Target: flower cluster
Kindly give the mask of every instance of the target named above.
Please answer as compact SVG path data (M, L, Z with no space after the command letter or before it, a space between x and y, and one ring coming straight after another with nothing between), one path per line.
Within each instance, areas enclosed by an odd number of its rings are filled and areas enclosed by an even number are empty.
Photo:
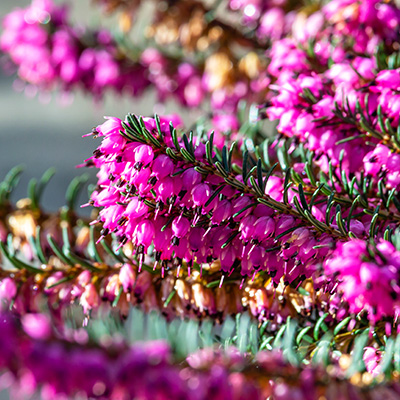
M177 159L171 152L174 143L178 145L173 124L168 125L168 119L161 119L158 125L156 119L148 118L141 119L142 128L157 144L153 146L138 139L127 140L132 130L126 123L114 117L95 129L95 134L103 137L102 143L87 164L99 166L98 185L89 203L101 209L98 220L103 224L103 237L112 232L118 236L121 244L133 243L140 267L150 248L155 258L154 269L160 267L163 275L165 268L180 268L184 261L190 269L195 263L200 266L219 259L224 278L239 270L242 276L255 276L258 272L267 271L276 286L284 275L284 283L295 287L312 275L319 260L328 254L332 237L326 234L316 235L314 230L302 225L295 216L278 213L268 206L257 201L257 196L246 193L241 174L230 180L210 167L205 143L194 144L187 142L186 159ZM282 199L282 179L271 175L265 187L266 197L280 206ZM365 231L362 225L358 233L362 235ZM355 230L358 225L352 222ZM294 192L290 196L293 202Z
M339 283L338 289L342 292L344 297L348 301L351 313L358 313L366 310L371 321L376 322L385 317L392 317L397 318L400 304L399 299L400 289L399 285L400 267L400 253L390 242L382 241L374 247L361 240L355 240L343 244L339 244L331 258L325 262L325 269L327 274L331 274Z
M2 243L3 255L0 272L0 302L9 305L14 312L20 315L30 312L40 312L46 303L52 310L54 315L58 315L72 305L80 304L86 316L100 309L116 308L122 316L128 315L131 306L139 306L147 311L159 310L170 319L176 316L195 318L210 317L218 321L224 321L227 317L247 310L257 319L270 322L268 331L274 332L287 317L307 316L316 309L320 315L328 311L333 319L347 315L346 310L338 302L321 291L316 293L310 279L300 285L308 294L299 295L298 288L287 287L282 280L277 287L265 276L261 275L255 279L248 279L240 286L242 279L241 273L233 273L220 285L220 261L193 267L189 277L187 268L181 268L179 272L171 268L166 271L163 279L150 266L155 262L152 256L146 255L142 271L138 274L138 265L125 258L132 253L131 244L124 245L125 255L113 252L113 243L94 244L100 235L99 231L87 226L87 221L77 221L73 211L67 226L60 214L45 214L42 209L33 211L27 198L17 202L17 207L9 206L4 224L4 241L12 245L12 249ZM6 263L7 258L14 268Z
M259 276L269 276L275 288L280 284L297 289L307 278L313 278L316 289L324 288L332 294L339 289L352 314L366 310L371 321L377 321L383 316L395 316L398 276L394 268L397 251L389 263L388 272L384 272L377 287L370 285L380 268L369 272L369 284L363 285L365 268L361 268L365 251L360 255L351 248L358 242L367 249L366 241L339 242L338 249L332 254L336 237L347 240L351 238L378 238L391 232L397 226L390 211L382 213L359 197L354 201L336 194L337 201L342 203L334 213L329 199L317 191L306 196L300 183L298 188L284 189L290 182L280 172L269 174L264 183L264 194L260 193L260 185L249 174L245 185L242 172L246 168L242 163L240 152L230 151L230 165L221 166L229 161L214 161L219 158L208 142L195 141L193 137L178 139L173 122L163 118L138 118L130 114L124 122L114 117L95 128L93 133L103 138L102 143L86 164L99 167L98 184L89 204L102 208L94 224L100 221L103 227L101 238L113 232L117 237L121 246L132 245L132 256L137 259L140 273L142 263L154 263L151 267L163 275L175 270L178 277L183 266L189 278L193 269L200 272L216 261L222 272L220 288L225 280L238 282L243 277L241 286ZM270 315L265 300L258 304L250 305L253 315ZM376 290L388 293L378 308ZM344 317L349 309L338 302L339 311L333 312ZM378 254L386 254L385 245L378 244ZM300 173L304 164L295 164L292 168ZM301 177L303 184L312 186L310 180ZM356 268L353 257L360 260L360 268ZM388 251L395 248L386 241ZM349 246L349 252L340 253ZM256 296L266 297L260 291ZM265 174L261 168L256 173ZM310 209L308 201L314 202Z
M389 393L394 399L399 393L399 386L395 384L385 387L378 386L366 391L343 379L343 374L338 367L332 367L329 375L320 369L309 366L295 367L286 361L281 352L260 352L253 361L233 348L224 351L208 348L189 354L185 362L179 362L165 341L152 341L128 345L122 342L105 340L92 344L86 330L66 331L63 336L53 331L48 316L41 314L26 314L19 323L10 313L1 312L0 317L0 369L9 368L13 372L2 378L1 385L11 390L13 398L20 398L39 393L43 399L75 398L84 396L101 399L161 398L194 399L264 399L270 396L280 400L296 399L303 400L313 400L330 393L347 397L348 392L352 393L352 399L362 400L374 396L378 398Z
M39 389L43 399L50 399L66 397L71 398L80 395L102 399L154 398L204 399L209 398L232 398L232 388L228 380L229 374L223 369L217 367L208 374L199 374L189 369L184 377L179 370L171 365L171 355L167 344L163 342L152 342L135 345L130 348L88 348L83 345L89 340L83 331L80 337L77 331L75 340L61 340L52 337L52 330L48 320L42 314L28 314L22 318L22 330L10 315L2 314L0 320L1 342L0 349L1 357L0 368L12 367L16 381L10 380L16 397L31 395ZM249 384L244 382L243 394L250 389ZM255 388L248 393L254 397ZM19 379L26 384L17 385Z
M69 25L67 18L67 11L66 7L56 5L50 0L34 0L28 8L15 10L4 18L3 25L4 31L1 37L1 50L9 55L10 62L7 67L12 71L15 65L18 71L19 78L33 86L48 91L56 87L64 91L69 91L80 88L91 93L96 97L101 97L105 90L112 89L119 93L125 91L132 95L140 94L149 83L145 76L145 67L138 65L131 65L128 60L120 55L115 43L109 32L103 29L98 31L87 32Z
M287 7L287 0L262 1L258 0L230 0L229 5L230 9L241 14L243 24L254 29L258 38L262 40L265 39L279 39L283 34L288 32L295 16L294 12L286 14L284 9Z
M315 294L311 281L307 281L304 286L309 291L309 295L300 295L296 289L287 288L281 283L277 288L262 279L247 282L239 289L240 279L230 280L220 287L218 278L219 266L212 265L212 269L204 269L202 278L198 271L193 271L190 277L181 272L178 278L172 270L161 280L158 274L147 271L138 272L137 266L126 263L107 267L98 265L100 271L92 272L78 267L72 268L66 265L51 269L37 276L12 270L0 272L0 302L11 306L12 310L20 315L34 311L39 312L45 303L49 304L56 314L74 304L79 304L86 315L101 310L116 308L122 316L127 316L132 306L138 306L146 311L161 310L164 315L171 319L177 316L184 318L196 318L209 317L219 321L225 320L227 316L237 314L248 309L251 315L261 321L270 321L269 331L274 332L287 317L308 316L315 308L321 315L328 310L332 318L348 314L338 301L321 292Z
M231 0L213 5L199 0L156 0L145 34L149 44L142 50L103 30L89 32L72 26L67 19L67 9L48 0L33 0L31 7L7 15L0 43L8 66L16 68L21 79L44 90L81 88L100 98L106 89L138 95L151 85L162 102L173 96L182 106L200 110L208 97L213 111L197 121L186 135L179 116L145 117L129 114L122 120L111 116L85 136L99 137L102 142L82 166L98 168L97 181L86 205L95 207L90 222L74 213L77 185L59 214L44 214L38 202L51 173L30 185L29 197L14 208L9 199L19 172L10 173L0 185L0 306L9 311L0 312L0 370L9 370L16 389L22 382L27 389L15 395L31 394L41 388L44 398L88 397L93 398L262 399L399 398L398 384L359 389L364 385L399 377L400 245L400 9L393 0L336 0L306 3L281 0ZM169 342L133 345L121 338L135 336L122 331L122 318L130 319L133 305L151 314L161 324L155 328L138 316L135 326ZM121 7L120 23L124 32L130 31L144 1L97 0L111 12ZM65 318L78 303L80 316L73 315L74 324L87 326L87 330L66 328ZM118 320L104 329L95 321L105 310ZM268 131L263 117L277 121L277 134ZM177 315L190 328L187 333L174 319ZM234 26L221 12L242 20ZM247 122L245 101L253 102ZM89 332L105 333L97 342ZM52 317L40 312L49 309Z
M277 79L269 88L278 93L270 98L271 103L267 110L268 118L279 119L278 131L290 137L294 136L317 155L319 165L325 172L329 172L329 161L340 173L343 168L350 177L364 169L366 175L379 179L384 178L387 189L397 188L399 183L397 159L398 145L394 132L398 124L399 97L397 91L400 73L394 57L386 59L395 50L400 37L400 11L391 3L373 0L364 2L344 1L332 1L304 21L306 34L293 29L293 37L287 37L274 43L270 52L271 61L267 71Z

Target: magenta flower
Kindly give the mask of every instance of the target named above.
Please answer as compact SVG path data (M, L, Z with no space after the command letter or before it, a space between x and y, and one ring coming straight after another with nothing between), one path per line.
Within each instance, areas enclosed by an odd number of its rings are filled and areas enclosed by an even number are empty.
M42 340L46 340L50 337L52 333L51 322L47 316L43 314L24 314L21 320L24 331L31 337L34 339Z
M17 288L15 282L10 278L5 278L0 281L0 301L3 300L7 302L11 302L13 300L17 293Z
M368 318L374 323L384 316L397 316L399 311L399 301L400 287L398 286L396 277L400 267L400 254L391 243L384 241L379 242L376 247L377 249L376 257L372 259L367 250L367 243L360 240L355 240L345 243L340 243L338 247L333 254L332 258L325 261L325 269L327 274L337 278L339 284L338 288L343 294L344 299L349 303L350 311L356 313L362 310L368 311Z
M80 298L80 303L82 306L85 313L88 313L92 308L96 308L99 306L100 300L98 293L95 287L92 283L88 283L85 287L83 292Z
M119 280L123 286L124 292L128 292L133 289L133 288L136 278L135 274L131 265L125 263L121 268L119 274Z
M379 370L379 364L381 360L382 356L381 352L376 349L372 347L366 347L364 350L363 360L365 364L366 368L368 372L375 376L379 375L380 371Z

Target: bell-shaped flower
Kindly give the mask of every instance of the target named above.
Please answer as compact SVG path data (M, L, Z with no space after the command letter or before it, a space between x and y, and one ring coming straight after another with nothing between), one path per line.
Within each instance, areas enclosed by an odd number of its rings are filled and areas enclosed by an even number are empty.
M194 252L196 252L203 246L206 239L204 237L205 230L203 228L197 227L198 228L193 228L190 230L189 241L189 245L190 249Z
M308 240L311 235L311 233L308 228L301 227L292 232L291 237L286 241L290 243L291 243L295 246L299 247L303 245Z
M222 250L220 256L221 269L226 272L229 272L232 268L237 256L237 251L235 247L231 245L230 245L223 249Z
M197 206L203 206L208 200L210 198L211 192L210 186L204 183L200 183L193 188L191 192L192 197L194 205Z
M121 268L119 274L119 280L122 285L124 292L126 293L132 290L136 279L136 275L131 265L127 263L125 263Z
M295 226L295 219L291 216L287 215L283 215L279 217L278 221L276 221L276 225L275 234L277 236L283 233L294 226Z
M10 302L16 296L17 292L17 287L13 279L6 277L0 281L0 301L5 300L6 302Z
M164 178L170 175L174 172L175 166L174 162L167 156L163 154L159 154L154 160L152 164L152 168L153 174L159 180Z
M255 216L251 215L248 216L242 219L239 226L240 235L240 239L244 241L246 243L253 239L254 237L255 226L257 219Z
M217 227L211 230L213 235L209 244L211 248L212 246L213 251L213 255L214 259L219 257L222 250L222 247L227 240L228 240L232 233L232 229L231 229L227 227Z
M154 157L154 152L152 148L148 145L143 144L138 146L137 146L134 151L135 155L134 154L135 162L141 165L145 166L149 164L153 161Z
M173 246L173 247L175 253L175 257L179 258L180 259L185 259L185 261L188 261L192 259L192 255L191 251L189 247L188 235L185 235L179 239L179 243Z
M175 237L180 238L184 237L188 232L190 227L190 223L187 218L186 218L181 215L181 216L175 218L172 222L172 231Z
M251 199L247 196L241 196L231 202L233 206L232 209L232 213L233 215L241 211L245 208L249 206L251 203ZM237 216L233 218L235 221L239 221L250 214L251 212L251 208L248 208L242 212Z
M92 194L92 198L95 207L105 207L114 205L120 199L120 195L118 191L115 191L115 189L111 187L109 187L97 192L97 191Z
M232 215L232 205L230 201L226 199L221 201L215 209L212 214L211 221L213 224L217 224L217 225L224 221L228 220Z
M114 205L103 209L99 212L99 217L100 215L102 222L103 220L103 229L108 229L108 231L112 231L113 230L118 226L118 222L123 214L124 210L124 207L119 205Z
M51 326L51 322L48 316L44 314L39 314L29 313L22 316L21 320L24 331L30 336L35 339L42 340L46 340L51 336L52 330Z
M267 254L262 246L254 246L256 247L252 248L248 255L248 258L252 266L255 270L260 270L258 269L264 270L266 269L267 255L266 257Z
M188 168L182 174L182 183L183 189L187 190L189 193L195 187L202 181L202 175L193 168Z
M153 223L149 220L144 220L140 222L139 222L135 229L135 231L134 235L136 240L136 243L139 247L140 245L144 246L145 250L149 247L153 240L155 232Z
M382 352L372 347L365 347L364 350L363 360L367 371L375 377L376 376L380 374L380 367L379 369L381 358L382 360Z
M123 215L129 218L136 218L140 217L144 215L148 212L148 206L147 206L141 201L136 197L133 197L127 206Z
M85 314L89 312L92 308L96 308L99 306L100 302L100 298L96 288L93 283L88 283L90 284L86 285L83 293L80 299L80 303L82 306Z
M108 120L107 121L100 125L96 127L97 132L102 136L106 136L110 134L117 133L122 129L122 121L118 118L114 117L110 117L106 116L108 117L103 117Z
M253 236L257 241L261 243L264 240L273 236L274 235L275 227L275 222L273 218L267 216L263 216L263 217L258 218L255 223Z

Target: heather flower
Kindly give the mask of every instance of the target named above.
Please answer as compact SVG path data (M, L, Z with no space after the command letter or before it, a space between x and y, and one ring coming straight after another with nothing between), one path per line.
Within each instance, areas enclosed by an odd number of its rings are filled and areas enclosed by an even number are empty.
M161 102L173 97L183 106L199 109L208 95L213 113L201 120L187 136L180 133L181 121L176 117L108 117L89 134L102 140L85 165L98 168L97 183L87 204L98 208L89 226L73 226L77 218L72 209L62 213L63 241L60 237L59 216L49 246L37 228L47 217L40 209L20 213L9 211L7 182L0 184L1 220L2 253L17 269L1 271L0 301L21 317L21 325L6 315L0 317L0 368L7 368L32 391L41 386L43 398L77 396L105 398L276 399L353 398L398 396L399 385L375 386L370 393L360 387L378 375L385 380L398 367L384 347L397 349L400 257L398 239L400 171L399 116L400 108L398 54L400 11L393 1L332 0L320 7L303 7L291 13L287 1L232 0L226 3L231 11L239 12L244 26L229 27L200 2L173 1L166 8L156 7L154 24L147 33L155 42L154 48L121 50L120 43L105 30L86 32L68 24L66 10L48 1L35 1L25 10L18 10L6 17L0 46L22 79L44 90L82 88L98 98L107 90L138 94L151 84ZM182 361L163 341L130 346L116 335L101 339L99 347L83 334L78 346L79 333L61 329L65 312L70 305L81 305L85 325L106 309L126 318L132 306L139 305L144 311L159 310L168 318L212 319L215 324L235 315L238 323L235 340L244 351L281 347L282 352L260 352L254 357L227 349L230 342L224 327L216 329L226 351L205 348ZM341 369L350 358L347 353L356 355L356 363L348 371L357 370L350 383ZM276 121L277 135L270 139L261 123L264 116ZM53 333L48 317L39 313L47 302L58 329ZM240 105L257 99L250 107L250 121L244 123ZM246 320L236 314L247 311L254 317L248 338ZM184 58L172 49L177 44L191 56ZM321 358L330 368L314 368ZM205 347L207 342L206 329L200 329Z
M127 292L133 289L135 281L135 274L131 265L127 264L124 264L121 268L119 274L119 279L123 287L125 292Z
M45 315L41 314L27 314L23 316L21 320L24 331L30 336L34 339L45 340L49 338L51 334L51 327L49 318Z
M400 289L397 284L397 276L400 265L399 262L399 253L392 244L386 241L380 241L376 247L376 257L371 259L367 249L369 245L365 242L360 240L356 240L345 243L340 243L330 259L325 262L325 269L327 274L337 279L339 283L338 288L343 294L344 299L349 303L350 311L356 313L365 310L368 312L368 318L375 323L384 316L396 316L398 313L398 300ZM373 247L370 251L374 252Z
M164 154L164 150L148 144L128 141L121 135L122 141L115 134L114 126L121 125L118 119L110 119L96 128L97 132L109 145L93 159L101 168L100 183L92 196L93 203L104 206L95 222L103 221L102 229L91 244L88 227L67 229L75 234L69 238L74 263L52 259L51 264L43 264L40 279L32 270L26 280L23 273L12 272L14 281L19 288L12 308L23 315L28 311L39 311L45 299L60 311L72 304L81 304L85 315L92 315L98 308L115 306L122 315L127 315L130 305L141 304L148 310L161 307L168 297L158 292L161 284L160 276L179 286L178 282L197 284L193 291L186 288L181 297L177 296L165 310L168 315L199 316L208 314L221 319L244 308L249 301L249 288L262 288L269 278L273 294L281 284L288 291L299 287L309 278L319 278L321 257L329 256L333 239L329 234L319 235L310 227L297 226L300 222L297 217L278 213L272 208L257 202L251 191L244 195L235 185L242 184L243 179L238 178L234 186L227 185L223 178L214 173L201 173L191 165ZM132 261L114 265L107 259L104 263L98 260L105 255L99 242L112 232L116 235L118 241L111 246L121 248ZM273 314L262 311L268 307L261 304L251 310L258 319L275 318L280 321L293 313L282 309L273 300ZM157 197L157 176L178 186L168 196ZM140 156L151 157L139 169L135 168L135 150L141 146L146 146ZM160 169L167 165L167 174L152 170L161 157ZM152 119L146 119L148 130L159 134ZM357 221L351 221L350 225L354 232L361 235L363 225L357 230ZM199 159L205 163L204 144L200 143ZM205 206L210 197L217 189L221 193ZM93 245L98 247L101 253L93 259ZM205 286L215 281L219 282L214 291ZM58 237L57 242L60 249L66 249L66 244ZM116 153L112 143L114 135L120 149ZM269 177L282 185L282 175ZM163 121L164 134L168 135L170 128ZM143 183L153 190L140 191ZM133 161L125 161L121 154L132 157ZM315 288L326 287L322 279ZM322 208L320 221L325 221L324 208ZM303 166L299 164L294 169L300 173ZM294 198L294 192L288 197L291 205ZM224 312L221 304L229 304ZM239 153L235 156L241 162Z
M342 168L351 173L358 173L363 167L374 176L380 172L391 177L384 181L388 188L397 187L397 172L385 169L385 159L380 160L380 156L373 157L374 145L379 144L378 148L386 147L389 152L396 149L386 143L361 141L362 135L370 136L360 118L360 112L369 115L371 126L384 136L386 130L375 116L378 112L396 124L397 116L396 70L379 70L372 50L374 45L383 38L388 43L396 38L398 34L389 33L387 24L380 20L382 12L392 13L391 24L399 25L399 12L394 6L378 1L358 3L354 2L331 1L319 11L306 18L300 14L293 25L294 33L293 38L286 37L275 42L270 51L271 61L267 71L278 79L270 84L270 89L277 91L277 95L270 96L272 105L267 108L267 115L273 119L279 119L278 130L285 135L298 137L307 147L318 155L318 165L327 173L329 160L333 166L337 166L342 153ZM305 29L296 29L296 24L306 24L311 19L316 19L320 28L310 33L308 42L304 40ZM332 42L332 34L354 36L354 43L347 43L345 39L340 45ZM366 52L366 56L351 56L352 52ZM366 24L371 30L359 29L360 24ZM304 96L304 89L310 90L310 95ZM355 116L355 120L344 117L351 114ZM351 141L345 141L351 137Z
M214 133L214 142L215 146L221 150L226 143L228 138L235 141L240 124L236 116L232 114L215 114L212 119L212 125Z
M267 11L263 14L260 20L260 25L257 31L257 35L262 38L265 37L273 39L277 39L281 37L285 31L285 18L286 16L282 8L277 7L273 7Z
M228 185L220 176L210 173L201 173L191 165L168 155L163 148L124 139L116 138L118 146L113 147L114 130L103 136L108 146L100 145L101 152L95 151L95 164L100 167L100 184L92 196L92 203L96 206L103 206L98 219L103 224L102 237L114 231L122 247L127 244L133 245L133 255L137 258L140 271L146 258L154 256L154 268L164 276L166 269L174 268L178 278L181 268L186 267L189 277L193 263L203 264L218 260L222 272L230 275L234 273L253 279L259 271L266 271L272 278L274 285L278 285L283 278L285 285L299 285L317 271L316 265L320 258L329 254L329 247L325 247L327 236L317 237L313 231L305 227L292 232L297 223L296 218L290 215L277 215L272 209L258 203L252 195L244 194L234 185ZM283 177L272 175L265 186L265 194L278 203L283 201ZM195 159L207 164L204 143L197 143L192 149ZM350 226L356 235L364 237L366 230L363 222L351 221ZM142 120L148 132L158 137L159 133L152 119L147 118ZM171 129L164 124L161 128L163 141L171 147ZM313 208L312 212L320 221L325 223L325 205ZM294 206L295 191L289 190L287 196L288 203ZM312 87L312 83L304 79L302 85ZM241 184L244 178L240 176L236 180ZM218 189L220 196L211 197ZM103 133L102 125L96 129ZM129 285L124 286L125 293ZM301 166L296 169L301 173ZM338 229L333 222L332 227Z
M81 296L80 299L80 303L82 306L85 313L86 313L91 310L91 309L99 306L100 300L98 293L95 287L92 283L90 283L85 286L84 291Z
M7 278L2 279L0 282L0 300L6 301L7 302L11 302L16 295L17 293L17 287L15 283L12 279L7 277Z
M118 60L114 55L116 44L111 40L106 40L103 32L95 32L93 36L98 38L98 48L92 49L84 42L80 31L69 26L67 20L67 11L65 7L55 5L52 1L35 1L26 10L18 9L7 16L3 23L5 29L1 39L1 49L8 54L18 70L19 77L27 82L45 90L53 89L54 86L59 86L63 90L70 90L78 85L90 91L96 96L101 96L106 88L112 88L118 92L129 87L132 93L137 93L147 86L148 82L143 74L143 70L137 67L129 71L127 62ZM51 26L54 31L53 35L50 29L46 29L46 25ZM125 79L122 86L120 80Z
M12 393L17 394L20 385L29 385L30 394L40 393L45 398L75 397L77 393L90 397L105 397L115 399L123 397L166 398L175 397L181 399L237 399L262 399L270 396L281 399L289 398L294 393L298 399L315 399L314 390L318 390L318 394L341 393L351 393L359 398L365 394L365 389L360 389L341 376L337 366L333 365L331 373L335 380L319 368L311 365L294 366L287 362L281 351L262 351L254 358L242 354L235 348L228 348L224 351L208 347L189 354L182 364L165 341L152 341L121 345L111 342L112 350L95 343L89 348L78 343L74 340L53 336L45 341L27 335L18 325L14 316L2 313L0 320L0 368L9 368L13 377ZM367 390L368 395L381 396L382 387L378 386ZM396 385L388 385L384 390L395 397L399 391ZM364 357L368 361L368 347ZM261 383L270 381L265 385Z
M379 365L382 356L380 351L372 347L366 347L364 350L363 360L365 364L366 368L368 372L375 376L379 375L380 371L379 370Z
M370 175L375 176L379 173L382 167L384 168L389 157L390 151L387 147L382 145L377 145L373 151L368 153L364 158L364 164L366 173Z
M376 81L381 87L386 88L395 89L399 87L400 85L400 75L399 70L383 70L378 73L376 77Z
M35 2L28 8L11 13L4 23L5 30L1 38L1 47L8 56L6 67L11 72L17 71L20 79L37 88L48 91L58 88L66 92L78 89L91 93L96 99L101 98L108 89L118 94L126 93L132 96L138 96L151 85L156 90L159 100L163 102L172 97L185 107L199 108L208 95L214 108L235 111L242 97L262 100L268 83L268 78L262 73L258 53L250 51L252 59L248 62L247 54L241 58L239 54L226 55L225 38L229 32L210 29L208 22L200 23L201 31L192 28L207 14L199 5L193 9L182 4L163 10L157 8L153 24L146 32L155 38L158 49L149 47L137 52L126 51L118 40L114 40L111 33L104 29L93 31L69 24L67 8L55 5L49 0L44 7L40 2ZM213 52L207 55L205 62L195 57L190 61L165 49L165 40L170 46L172 37L165 30L175 29L169 24L164 25L165 20L174 20L173 24L189 25L184 29L179 29L173 36L178 45L186 48L190 51L203 52L204 46L213 48ZM237 29L235 41L247 49L249 43L242 33ZM243 80L239 75L239 65L245 65ZM221 70L219 61L223 57L226 65ZM193 39L198 42L197 46L190 37L196 31ZM135 11L139 2L131 5ZM156 33L164 29L164 35Z

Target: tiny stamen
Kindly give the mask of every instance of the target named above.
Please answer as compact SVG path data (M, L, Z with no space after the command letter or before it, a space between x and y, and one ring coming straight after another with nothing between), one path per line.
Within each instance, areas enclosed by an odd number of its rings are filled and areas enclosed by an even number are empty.
M106 237L102 235L100 237L96 242L96 244L98 244Z

